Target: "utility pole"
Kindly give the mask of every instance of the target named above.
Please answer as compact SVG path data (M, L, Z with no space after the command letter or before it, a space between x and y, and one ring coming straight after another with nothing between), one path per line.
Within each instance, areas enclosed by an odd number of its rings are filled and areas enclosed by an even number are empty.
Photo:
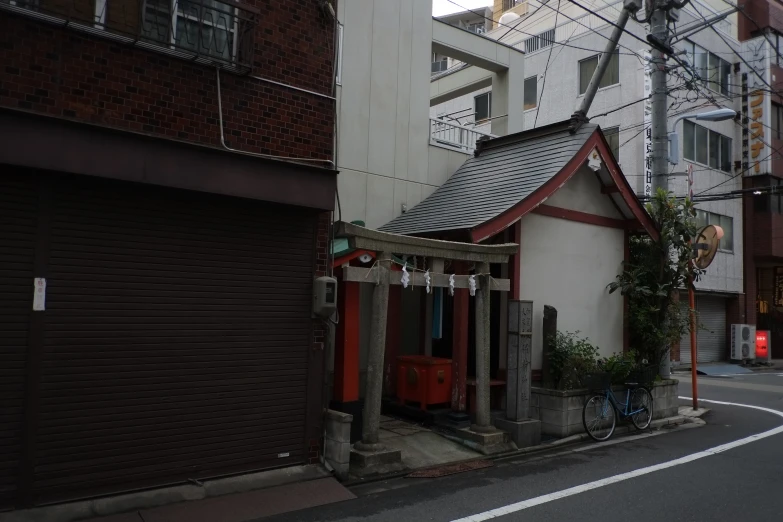
M651 80L652 86L651 101L652 109L651 120L652 142L652 196L660 188L668 192L668 133L667 110L667 73L664 53L653 45L651 50L652 64ZM668 46L669 34L666 18L667 0L653 0L651 18L651 34L654 39Z

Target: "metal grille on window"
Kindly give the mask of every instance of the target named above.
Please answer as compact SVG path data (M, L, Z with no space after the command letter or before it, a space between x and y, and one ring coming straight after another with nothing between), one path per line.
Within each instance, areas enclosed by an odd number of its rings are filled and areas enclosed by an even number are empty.
M142 33L144 37L157 42L174 44L178 47L212 57L228 60L236 53L235 38L238 23L236 7L214 0L146 0Z
M90 32L103 31L110 39L119 38L125 43L203 64L220 66L235 72L247 72L253 64L254 36L258 23L259 12L256 8L234 0L0 0L0 4L10 4L21 10L40 12L64 21L64 26L77 30Z
M540 43L541 48L547 47L554 44L555 38L555 28L544 32L539 35Z
M524 41L525 52L530 53L547 47L551 45L555 42L555 29L551 29L540 34L529 38Z

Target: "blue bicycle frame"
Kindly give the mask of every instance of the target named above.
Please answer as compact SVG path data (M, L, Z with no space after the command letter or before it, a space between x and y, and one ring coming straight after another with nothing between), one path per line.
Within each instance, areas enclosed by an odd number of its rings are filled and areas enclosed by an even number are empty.
M630 407L630 396L632 389L628 388L626 391L626 400L623 404L618 401L611 388L607 388L604 393L608 401L605 401L604 405L604 409L601 413L604 417L607 413L607 409L609 406L609 402L611 402L622 417L628 417L644 411L645 408L629 411ZM620 405L622 405L622 412L620 406Z

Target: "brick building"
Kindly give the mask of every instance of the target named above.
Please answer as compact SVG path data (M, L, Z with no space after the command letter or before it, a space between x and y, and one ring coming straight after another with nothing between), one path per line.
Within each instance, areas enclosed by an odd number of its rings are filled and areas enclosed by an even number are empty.
M336 181L333 164L335 20L323 2L286 0L0 0L0 365L0 511L212 477L317 461L322 430L323 327L311 317L312 279L328 270L327 250Z
M783 137L781 133L781 119L783 115L783 98L779 94L783 85L783 60L781 56L783 33L783 3L772 0L751 0L741 3L741 12L738 18L738 33L745 62L741 63L742 116L749 129L743 132L743 188L745 192L743 201L744 223L744 275L745 295L736 308L730 311L734 323L755 325L757 329L771 331L772 358L783 358L783 231L783 202L777 188L783 179Z

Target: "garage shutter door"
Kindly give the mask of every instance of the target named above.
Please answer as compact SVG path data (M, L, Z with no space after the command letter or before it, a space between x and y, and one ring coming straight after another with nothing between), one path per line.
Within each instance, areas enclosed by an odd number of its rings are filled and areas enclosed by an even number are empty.
M33 289L33 267L38 199L37 185L34 179L13 176L6 171L0 177L0 509L12 507L18 484L18 471L20 464L24 399L25 367Z
M86 179L64 178L55 187L47 304L47 321L36 459L35 488L38 503L305 462L306 375L311 332L310 308L316 215L307 211L245 200Z
M698 320L701 326L697 333L698 353L698 362L709 362L725 360L727 356L725 298L696 295L696 308L698 312ZM690 337L688 333L681 339L680 348L680 359L682 363L690 364L691 360L690 353Z

